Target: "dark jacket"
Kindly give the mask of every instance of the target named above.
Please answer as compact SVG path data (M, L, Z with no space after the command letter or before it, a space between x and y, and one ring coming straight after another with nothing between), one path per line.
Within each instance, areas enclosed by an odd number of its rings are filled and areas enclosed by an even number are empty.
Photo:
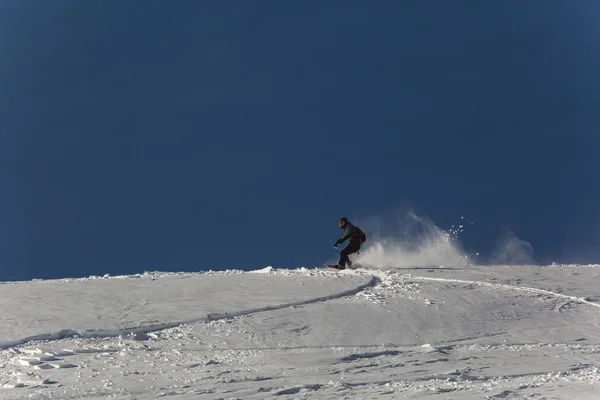
M340 244L349 239L349 245L352 244L361 245L360 236L360 229L355 226L351 223L347 223L344 227L344 234L338 240L336 244Z

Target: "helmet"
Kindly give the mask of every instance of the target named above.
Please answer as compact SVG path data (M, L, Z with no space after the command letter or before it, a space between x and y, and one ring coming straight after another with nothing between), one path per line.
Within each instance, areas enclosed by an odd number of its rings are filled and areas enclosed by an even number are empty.
M338 220L339 227L343 227L349 223L349 220L347 218L343 217Z

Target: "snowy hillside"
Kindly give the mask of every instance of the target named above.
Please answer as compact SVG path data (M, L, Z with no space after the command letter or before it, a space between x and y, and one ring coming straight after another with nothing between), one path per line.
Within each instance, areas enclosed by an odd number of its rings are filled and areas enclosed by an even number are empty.
M240 271L196 273L147 273L133 276L4 283L0 285L0 399L251 399L274 398L288 399L391 398L430 399L600 399L600 266L567 266L432 267L338 271L319 269Z

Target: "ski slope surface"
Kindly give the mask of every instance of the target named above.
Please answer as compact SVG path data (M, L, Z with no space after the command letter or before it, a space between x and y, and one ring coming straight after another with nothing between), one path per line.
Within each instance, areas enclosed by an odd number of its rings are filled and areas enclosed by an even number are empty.
M600 265L554 265L540 266L433 267L347 270L316 269L239 271L192 273L170 273L156 272L125 276L0 283L0 399L340 399L600 399Z

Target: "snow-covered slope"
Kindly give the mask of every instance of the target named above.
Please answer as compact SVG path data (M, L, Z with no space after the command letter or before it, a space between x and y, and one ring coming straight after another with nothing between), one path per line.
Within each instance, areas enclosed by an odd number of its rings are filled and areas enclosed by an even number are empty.
M159 398L180 399L338 398L513 399L527 398L568 399L600 399L600 311L599 266L503 266L495 267L368 269L341 271L316 269L241 271L172 274L156 272L130 276L5 283L0 286L0 399L148 399Z

